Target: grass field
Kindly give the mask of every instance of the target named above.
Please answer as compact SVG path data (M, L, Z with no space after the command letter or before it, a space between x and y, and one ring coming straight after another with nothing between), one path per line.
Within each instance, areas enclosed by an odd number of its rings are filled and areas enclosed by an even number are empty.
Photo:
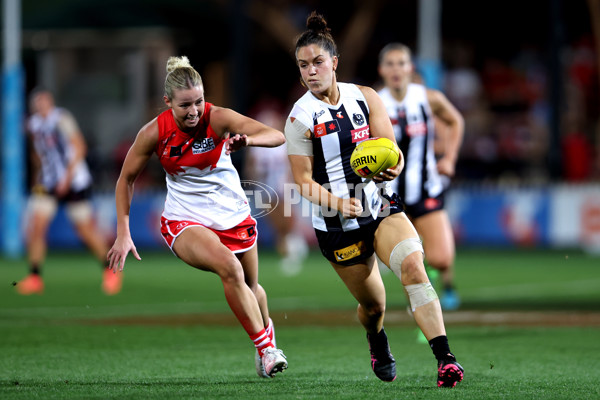
M289 369L272 380L258 379L254 370L252 345L228 309L217 277L191 269L166 252L142 251L142 262L128 259L123 293L109 298L100 292L100 269L88 253L51 253L45 266L45 295L26 297L16 295L11 283L22 278L26 271L26 262L0 259L0 399L104 399L111 398L150 399L234 398L325 399L442 399L600 399L600 259L575 251L518 251L458 249L456 282L464 304L460 312L445 313L451 346L466 371L465 379L452 391L435 387L436 364L428 345L417 343L414 323L404 313L406 303L394 274L383 274L388 292L388 318L385 326L398 364L398 379L392 383L379 382L370 369L368 349L364 331L355 318L355 302L323 258L314 252L298 276L288 277L280 272L275 254L261 251L261 282L268 292L279 345L288 356ZM538 316L549 316L540 322Z

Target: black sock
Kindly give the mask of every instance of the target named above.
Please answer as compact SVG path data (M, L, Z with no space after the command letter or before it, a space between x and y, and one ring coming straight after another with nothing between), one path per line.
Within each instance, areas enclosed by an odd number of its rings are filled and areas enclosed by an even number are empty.
M30 273L34 275L40 275L40 267L38 263L32 263L30 266Z
M374 348L373 350L378 349L376 350L387 349L388 347L388 338L382 326L381 332L380 330L377 334L367 334L367 335L369 342Z
M450 352L447 336L443 335L429 340L429 344L437 360L454 359L454 355Z
M386 345L388 344L388 340L387 336L383 327L382 327L381 331L377 333L378 340L382 343Z

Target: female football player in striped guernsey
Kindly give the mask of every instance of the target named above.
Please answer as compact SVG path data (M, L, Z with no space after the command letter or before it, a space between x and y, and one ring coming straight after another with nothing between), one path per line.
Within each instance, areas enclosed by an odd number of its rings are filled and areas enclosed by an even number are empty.
M27 134L31 148L31 165L33 184L27 208L27 247L30 266L30 274L15 285L17 292L23 295L42 294L44 290L44 283L41 276L42 266L47 254L47 236L49 227L61 204L65 207L66 215L73 225L76 233L98 260L102 263L103 273L102 289L106 295L115 295L120 292L122 284L122 273L115 274L107 268L106 256L109 245L98 228L91 199L93 187L93 178L86 160L88 146L75 118L69 111L62 107L56 107L54 95L47 89L38 86L30 95L30 103L33 114L27 119Z
M122 271L129 251L140 260L129 229L129 215L135 180L155 152L166 172L167 196L161 220L161 234L175 255L192 267L217 274L221 280L228 305L256 346L255 363L258 376L270 377L288 367L284 353L275 347L274 327L268 313L266 293L258 282L258 258L256 246L256 221L251 217L248 202L229 154L245 146L277 147L286 141L281 132L229 109L215 106L205 101L202 79L186 57L170 57L167 63L164 100L168 109L141 128L125 159L116 187L117 237L107 256L113 271Z
M357 311L359 320L366 329L373 371L383 381L393 381L396 377L396 367L383 326L386 303L386 294L374 253L398 276L407 294L417 323L428 340L438 363L438 386L453 387L463 378L463 369L457 362L449 347L438 297L427 276L423 262L423 249L416 231L401 209L400 199L389 191L387 182L398 176L404 165L402 157L396 167L387 170L373 180L364 182L352 171L349 160L353 150L359 142L370 137L385 137L394 141L393 130L382 101L373 89L337 81L335 72L338 65L337 48L323 17L314 11L307 19L307 30L296 40L295 55L303 83L309 91L296 102L287 120L285 129L292 172L301 194L313 203L313 225L322 252L359 304Z
M413 67L410 48L400 43L390 43L381 50L379 57L379 73L386 86L378 92L384 103L393 126L397 142L407 161L404 169L393 183L395 191L401 196L405 204L405 210L423 240L426 258L429 265L440 272L443 285L443 294L440 300L443 310L454 310L459 307L460 301L453 287L455 248L453 233L448 216L444 208L444 195L450 179L454 174L456 161L463 135L464 121L460 113L441 92L411 82ZM444 135L440 140L444 143L442 156L437 160L434 152L435 120L444 126Z

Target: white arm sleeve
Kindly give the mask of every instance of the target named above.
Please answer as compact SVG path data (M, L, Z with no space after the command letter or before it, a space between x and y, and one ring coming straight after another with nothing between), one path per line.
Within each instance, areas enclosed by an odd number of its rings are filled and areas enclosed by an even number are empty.
M64 135L70 139L71 138L80 131L79 127L75 119L71 113L63 109L60 119L58 123L59 128Z
M292 155L313 156L313 148L312 141L310 138L311 132L310 128L303 123L299 119L292 117L288 117L284 129L287 145L288 155Z

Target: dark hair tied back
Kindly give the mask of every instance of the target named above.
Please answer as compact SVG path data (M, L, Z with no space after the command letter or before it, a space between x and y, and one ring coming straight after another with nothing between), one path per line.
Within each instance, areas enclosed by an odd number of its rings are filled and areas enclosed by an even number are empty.
M327 25L327 23L322 15L319 14L314 10L307 19L306 25L307 29L313 31L317 33L329 34L331 30Z
M328 28L327 23L323 16L314 11L309 16L306 23L307 29L297 38L296 42L295 53L297 53L299 48L315 44L327 51L332 57L338 57L337 47L330 32L330 28Z

